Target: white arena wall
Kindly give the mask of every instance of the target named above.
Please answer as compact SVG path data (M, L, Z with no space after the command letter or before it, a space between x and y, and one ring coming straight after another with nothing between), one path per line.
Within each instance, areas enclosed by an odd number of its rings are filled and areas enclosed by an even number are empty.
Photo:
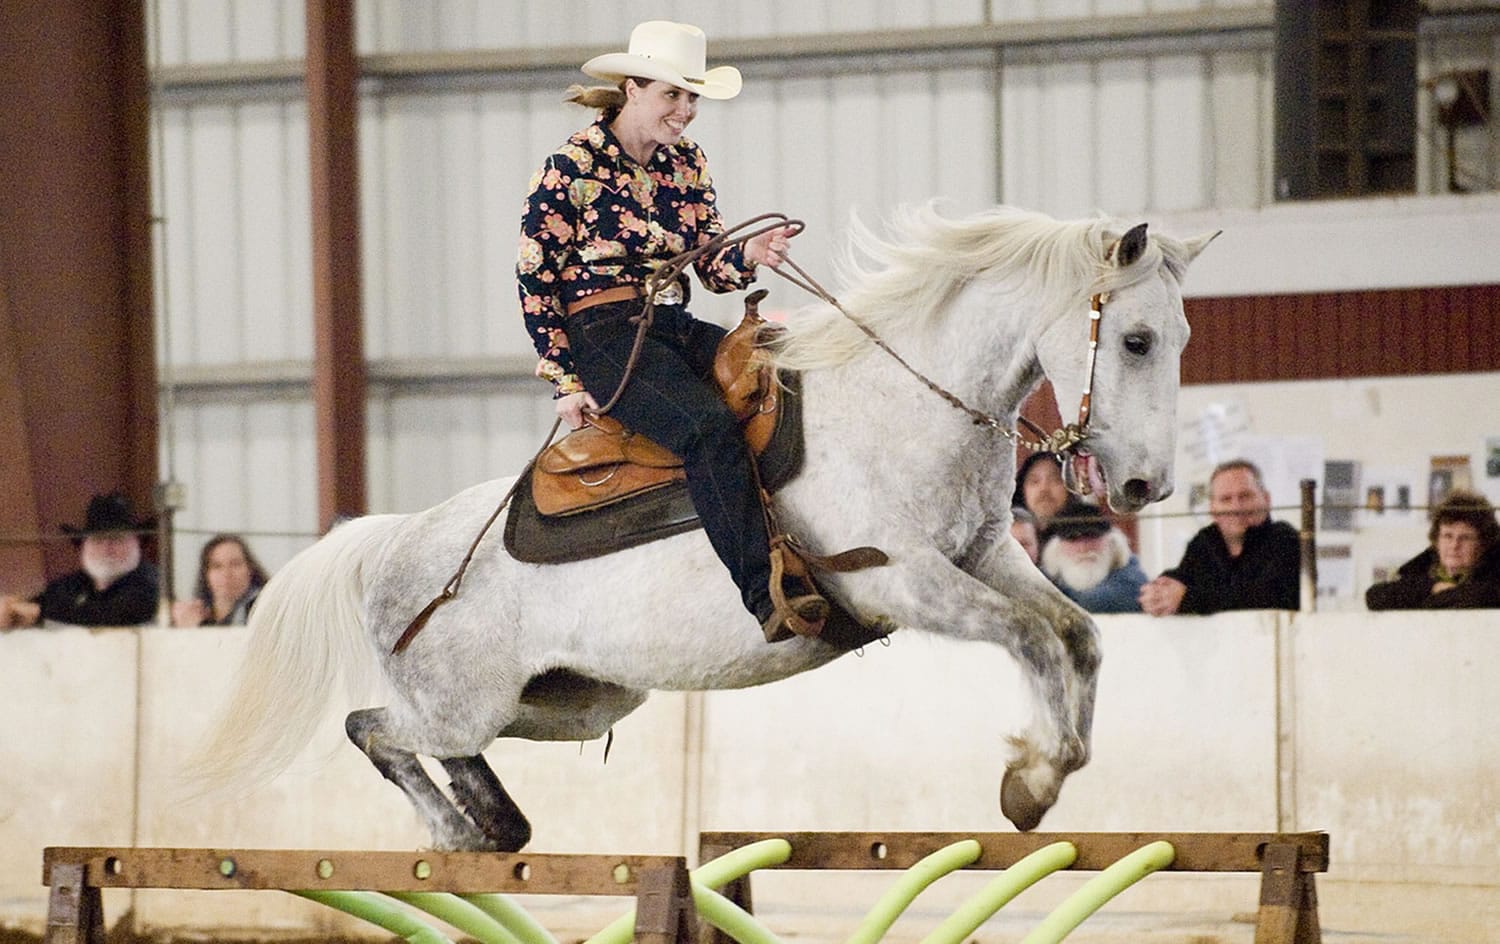
M1500 617L1494 612L1371 615L1250 612L1203 618L1102 617L1105 654L1092 763L1069 779L1045 831L1329 831L1332 840L1331 869L1317 880L1325 940L1390 944L1492 941L1500 924L1500 742L1491 731L1500 706L1491 668L1500 661ZM1015 663L995 649L900 633L892 642L782 683L731 693L659 694L619 725L607 764L601 742L570 744L498 743L488 757L535 827L533 851L693 854L700 829L1007 831L996 804L1005 736L1021 723ZM0 682L8 707L0 717L0 926L39 931L46 912L40 853L47 844L412 850L427 840L405 800L341 736L346 701L338 696L317 741L282 778L236 797L184 802L179 767L221 701L247 635L243 629L46 630L0 633ZM1233 919L1256 909L1257 877L1161 874L1109 905L1106 928L1127 920L1151 940L1250 941L1252 928ZM289 896L266 893L108 892L104 900L111 921L133 908L137 931L192 928L214 937L253 927L264 933L329 933L344 921ZM777 931L841 938L890 880L878 876L838 873L807 877L764 874L755 883L756 908ZM619 901L529 900L552 929L591 933L625 906ZM933 888L896 938L924 934L943 911L978 886L970 875ZM1011 907L1034 919L1077 881L1059 876ZM1171 929L1215 927L1222 937L1172 937Z

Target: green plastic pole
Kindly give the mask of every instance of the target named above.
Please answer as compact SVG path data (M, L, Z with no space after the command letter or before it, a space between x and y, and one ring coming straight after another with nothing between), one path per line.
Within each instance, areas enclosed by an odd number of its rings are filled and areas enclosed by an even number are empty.
M695 906L699 914L709 923L741 944L780 944L780 940L752 915L720 893L693 879L692 890Z
M1022 944L1056 944L1108 901L1148 875L1171 864L1175 858L1175 850L1169 842L1158 840L1140 848L1116 861L1082 886L1051 912L1035 930L1023 940Z
M460 896L499 922L525 944L558 944L556 938L527 911L506 895L498 893L465 895Z
M951 844L925 857L907 870L878 901L848 940L848 944L875 944L920 893L938 879L977 860L983 851L980 843L972 839L965 839Z
M920 944L961 944L985 922L1016 896L1048 875L1071 865L1077 858L1077 848L1070 842L1059 841L1034 851L1007 868L977 893L966 901L926 937Z
M399 936L412 944L453 944L448 937L383 896L371 892L347 891L297 890L290 893L336 909L378 926Z
M756 869L783 863L791 856L791 846L785 839L767 839L741 847L700 866L691 873L692 880L708 888L714 888L741 877ZM635 909L632 908L588 939L584 944L630 944L634 935ZM693 895L697 904L696 889Z
M484 944L521 944L521 939L476 905L450 893L436 892L405 892L393 891L385 893L390 897L428 913L474 938Z

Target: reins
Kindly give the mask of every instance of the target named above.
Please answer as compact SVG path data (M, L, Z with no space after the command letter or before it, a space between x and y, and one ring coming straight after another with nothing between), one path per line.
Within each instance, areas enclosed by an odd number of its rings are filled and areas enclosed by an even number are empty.
M1066 458L1082 454L1081 447L1089 435L1088 424L1102 305L1108 295L1100 292L1091 296L1090 329L1086 378L1080 405L1079 420L1049 434L1022 415L1017 419L1035 438L1029 439L1018 429L1010 428L997 417L973 407L914 368L868 326L848 312L840 302L789 256L783 259L796 275L789 275L778 266L767 266L771 271L829 305L860 329L872 342L938 396L970 417L976 425L989 427L1019 447L1057 455L1067 469ZM614 407L628 384L654 317L657 293L678 280L695 261L731 245L743 244L773 229L790 226L800 233L805 227L804 222L777 212L767 212L751 218L666 261L645 280L643 310L631 319L638 327L620 382L608 400L590 414L603 415ZM415 617L393 646L392 655L404 651L438 607L455 596L482 539L514 496L517 488L555 437L562 418L555 421L545 439L474 538L460 564L441 590Z
M830 305L858 328L878 347L938 396L970 417L976 425L989 427L1016 445L1034 452L1050 452L1061 458L1079 453L1081 444L1089 437L1088 421L1091 410L1091 390L1097 351L1102 303L1107 300L1107 293L1096 293L1091 297L1090 330L1086 379L1080 405L1079 420L1049 434L1024 416L1018 416L1018 423L1037 438L1028 440L1020 430L1006 426L999 418L970 406L958 396L944 388L912 366L869 327L847 311L845 307L792 259L788 258L784 261L796 272L795 277L774 266L771 271Z

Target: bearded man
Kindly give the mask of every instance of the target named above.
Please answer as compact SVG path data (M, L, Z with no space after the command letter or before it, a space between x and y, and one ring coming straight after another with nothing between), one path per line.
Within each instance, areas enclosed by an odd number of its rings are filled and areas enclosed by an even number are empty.
M1044 573L1068 597L1091 613L1115 613L1140 612L1139 592L1147 580L1123 533L1111 525L1096 506L1070 498L1044 531L1040 565Z
M155 565L143 559L139 530L150 526L149 520L135 520L127 499L120 493L92 497L82 527L62 526L79 548L80 569L48 583L42 592L28 601L14 596L0 597L0 628L6 629L38 625L42 622L86 626L127 626L153 622L158 608L160 579Z

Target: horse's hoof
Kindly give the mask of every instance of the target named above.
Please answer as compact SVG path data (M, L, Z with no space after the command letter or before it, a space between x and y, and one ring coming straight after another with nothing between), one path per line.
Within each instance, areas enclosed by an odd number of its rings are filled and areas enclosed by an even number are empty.
M1003 776L1000 791L1000 803L1003 815L1021 832L1029 832L1037 827L1050 806L1039 801L1027 786L1022 778L1016 771L1008 769Z

